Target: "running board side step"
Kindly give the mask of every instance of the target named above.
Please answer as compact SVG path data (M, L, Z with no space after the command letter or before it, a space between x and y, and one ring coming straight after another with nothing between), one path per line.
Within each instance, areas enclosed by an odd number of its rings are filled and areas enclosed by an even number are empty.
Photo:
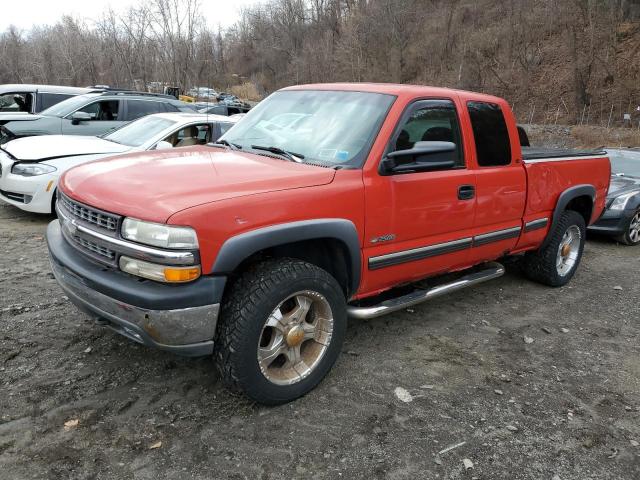
M365 307L360 307L348 305L347 310L349 316L354 318L363 319L371 319L401 310L440 296L494 279L502 276L505 272L504 266L496 262L491 262L486 264L484 269L466 275L454 281L430 288L426 290L418 290L402 296L392 299L386 300L376 305Z

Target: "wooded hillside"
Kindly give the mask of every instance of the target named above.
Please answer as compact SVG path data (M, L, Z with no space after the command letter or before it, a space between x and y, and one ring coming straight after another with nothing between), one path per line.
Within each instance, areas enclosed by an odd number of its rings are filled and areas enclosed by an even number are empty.
M222 32L205 25L200 13L214 4L197 0L150 0L121 14L108 12L95 23L64 17L55 26L23 31L11 28L0 36L0 82L30 82L79 85L105 84L139 88L155 80L185 87L212 85L220 89L244 82L253 82L263 94L282 86L296 83L345 81L405 82L455 87L499 94L512 102L521 121L572 122L606 123L610 114L619 123L623 114L640 106L640 0L272 0L245 10L236 25Z

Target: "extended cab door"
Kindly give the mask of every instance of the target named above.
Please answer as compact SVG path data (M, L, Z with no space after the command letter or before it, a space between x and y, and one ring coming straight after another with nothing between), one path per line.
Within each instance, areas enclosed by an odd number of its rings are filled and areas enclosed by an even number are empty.
M411 149L417 142L453 142L456 150L443 158L454 159L454 166L428 171L405 171L401 173L377 171L365 178L365 217L364 268L368 270L363 277L362 291L371 292L383 290L399 283L462 267L468 265L475 209L475 172L467 166L460 128L458 109L453 99L418 100L406 108L391 137L381 161L392 151Z
M521 233L522 223L526 200L526 174L522 164L519 139L514 118L506 103L502 104L480 101L467 101L466 108L473 135L474 148L471 156L475 164L477 201L473 233L474 237L471 255L474 263L498 258L514 248Z

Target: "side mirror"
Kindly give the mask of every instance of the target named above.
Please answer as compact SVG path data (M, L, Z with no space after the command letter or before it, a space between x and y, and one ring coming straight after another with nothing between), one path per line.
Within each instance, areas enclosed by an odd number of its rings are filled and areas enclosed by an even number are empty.
M456 150L456 146L453 142L433 141L421 141L415 143L412 149L400 150L388 153L381 163L380 168L382 174L385 175L420 172L446 169L453 168L456 163L452 155Z
M88 112L77 111L72 114L71 119L73 125L76 125L84 121L88 121L91 120L91 116Z
M153 149L154 150L160 150L171 149L174 147L173 146L170 142L164 141L159 141L155 146Z

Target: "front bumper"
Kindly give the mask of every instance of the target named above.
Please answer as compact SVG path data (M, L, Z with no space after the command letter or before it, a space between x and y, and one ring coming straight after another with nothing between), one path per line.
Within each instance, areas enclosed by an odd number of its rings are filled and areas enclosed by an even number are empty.
M226 277L203 277L191 283L178 285L166 285L151 281L136 278L122 272L99 265L89 260L68 244L63 237L58 220L54 220L49 224L46 235L52 270L56 279L70 300L80 309L98 322L136 342L185 356L198 356L211 354L222 294L226 281Z
M11 173L11 169L15 161L8 159L5 155L0 158L0 200L26 211L37 213L53 213L51 210L53 193L56 189L58 180L57 172L54 172L37 176L27 177Z
M588 227L588 230L608 235L620 235L626 232L631 219L635 213L635 210L631 209L627 210L613 210L607 209L597 222Z

